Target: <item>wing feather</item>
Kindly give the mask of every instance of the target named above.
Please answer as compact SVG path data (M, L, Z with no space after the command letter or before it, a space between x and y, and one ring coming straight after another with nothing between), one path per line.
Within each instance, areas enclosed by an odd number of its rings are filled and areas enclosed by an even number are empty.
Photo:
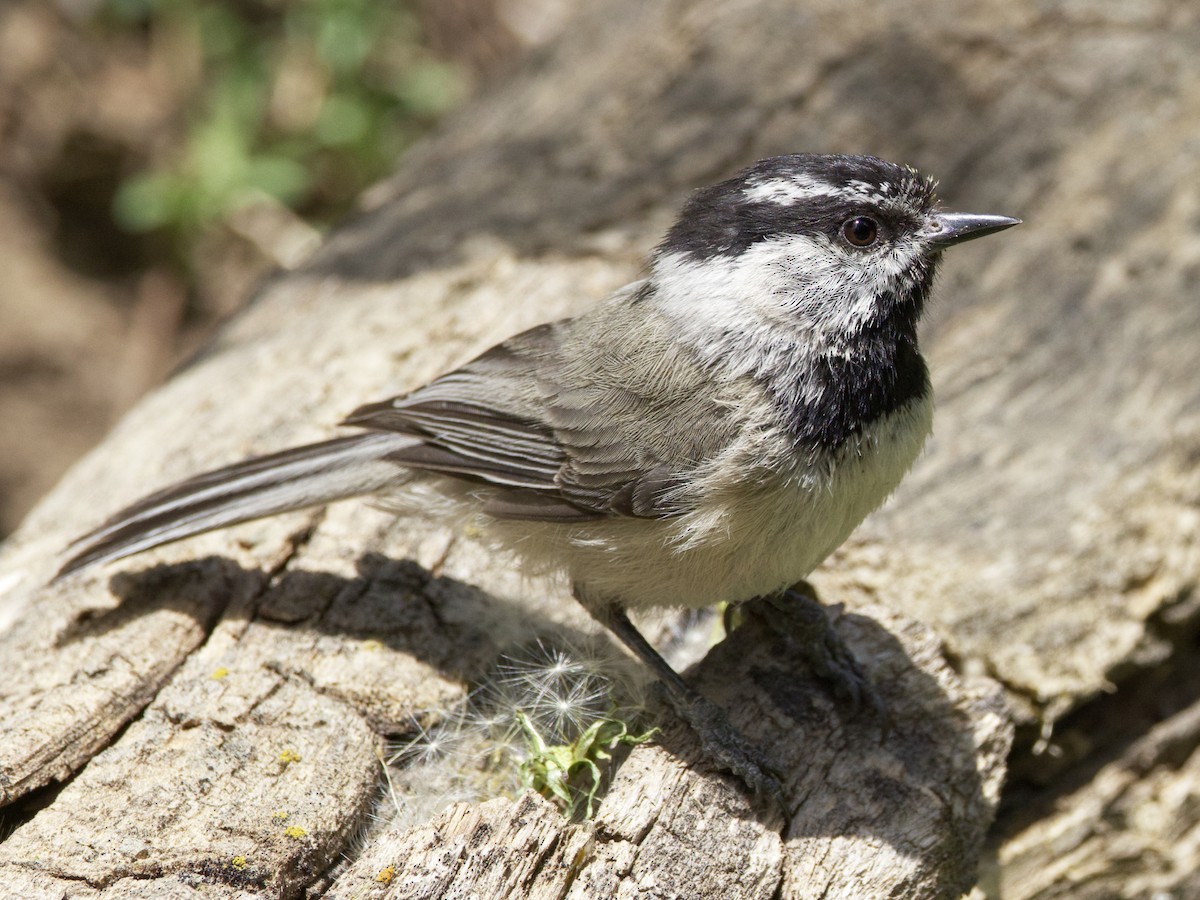
M407 435L418 440L388 455L388 459L406 466L476 481L501 489L490 493L485 510L498 517L558 521L606 516L663 517L679 515L689 507L682 496L687 474L731 442L730 416L717 414L715 395L705 370L672 339L670 323L646 323L653 312L637 303L645 290L636 284L611 300L627 314L627 328L620 327L621 309L607 311L608 330L598 334L586 317L543 325L509 339L464 366L407 395L361 407L348 416L344 424Z

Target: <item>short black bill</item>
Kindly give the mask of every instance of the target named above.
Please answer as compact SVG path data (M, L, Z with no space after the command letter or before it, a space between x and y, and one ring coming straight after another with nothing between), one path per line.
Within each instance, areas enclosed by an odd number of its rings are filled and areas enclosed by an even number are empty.
M946 212L934 215L925 234L927 240L941 248L988 235L1021 224L1020 219L996 215Z

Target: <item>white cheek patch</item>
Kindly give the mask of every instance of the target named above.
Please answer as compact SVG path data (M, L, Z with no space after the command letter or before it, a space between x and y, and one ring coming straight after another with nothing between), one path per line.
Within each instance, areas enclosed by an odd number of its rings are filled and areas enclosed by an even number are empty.
M694 347L701 357L720 366L727 377L733 378L786 366L797 335L803 328L797 325L795 314L786 309L779 296L785 281L775 266L764 262L765 250L756 245L736 259L724 258L713 261L697 262L679 254L662 254L654 262L653 279L658 287L650 301L675 324L680 340Z
M869 264L876 278L885 289L895 290L908 286L907 281L912 272L920 268L916 264L923 251L914 240L906 239L891 244L868 256Z
M817 302L805 308L805 314L817 323L817 330L828 337L830 343L836 343L836 336L856 333L874 321L880 313L880 299L882 295L907 293L911 261L905 254L889 251L864 257L847 278L847 270L841 270L840 292L835 302Z
M906 241L869 252L849 252L824 235L805 234L769 239L755 243L739 256L696 261L682 254L661 254L654 262L653 280L659 285L652 301L679 326L680 336L698 348L703 355L737 371L750 372L787 364L780 356L794 354L797 342L814 352L835 348L878 316L878 298L885 293L904 294L921 251L914 242ZM743 352L735 358L730 355L734 345Z
M662 254L654 262L653 280L659 289L654 292L653 301L687 333L706 334L715 331L737 332L754 325L753 310L756 298L773 293L771 273L760 268L743 265L745 257L754 253L753 246L739 258L721 257L713 261L695 262L680 254Z
M654 295L655 302L687 332L703 336L721 332L739 334L784 328L794 330L798 324L795 313L806 297L817 298L839 290L846 275L839 256L825 238L805 235L759 241L736 257L722 257L698 263L680 254L664 254L655 259L653 278L660 288Z
M809 309L829 311L821 299L843 286L844 273L827 239L808 236L758 242L739 257L697 262L677 254L664 254L655 260L653 278L659 286L651 301L676 325L681 340L693 346L702 357L720 366L724 376L734 378L766 372L780 373L807 366L808 357L825 349L824 333L838 326L810 315Z

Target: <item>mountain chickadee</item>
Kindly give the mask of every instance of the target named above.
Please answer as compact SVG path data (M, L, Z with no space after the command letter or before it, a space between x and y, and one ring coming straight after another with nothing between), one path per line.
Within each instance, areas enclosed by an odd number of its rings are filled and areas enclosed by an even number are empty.
M408 395L360 407L344 421L359 433L244 461L167 488L128 507L73 544L60 575L235 523L367 494L400 503L406 491L433 487L452 503L438 503L535 569L565 572L580 603L649 665L663 682L674 707L698 732L709 756L758 790L778 794L778 782L717 707L688 687L627 619L626 609L767 598L784 620L795 595L786 591L830 554L893 491L918 454L931 428L931 388L917 341L917 326L944 248L1019 224L1016 218L939 211L932 179L873 157L794 155L762 160L729 180L695 192L649 262L649 273L580 316L526 330ZM816 643L817 672L856 678L855 664L828 634Z

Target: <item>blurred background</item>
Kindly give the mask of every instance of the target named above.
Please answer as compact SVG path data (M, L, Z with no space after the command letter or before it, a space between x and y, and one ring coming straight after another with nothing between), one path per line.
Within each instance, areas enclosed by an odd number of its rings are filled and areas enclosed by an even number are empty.
M295 265L315 246L322 231L349 213L361 189L394 169L397 158L449 111L502 75L524 52L551 37L562 10L554 0L35 0L0 2L0 426L0 540L72 461L96 442L127 407L182 359L275 268Z

